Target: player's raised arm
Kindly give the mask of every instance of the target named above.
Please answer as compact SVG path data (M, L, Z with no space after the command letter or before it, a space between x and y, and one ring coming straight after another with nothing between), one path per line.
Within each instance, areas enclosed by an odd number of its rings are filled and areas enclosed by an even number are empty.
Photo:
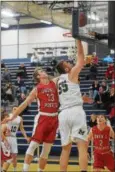
M88 146L93 137L92 129L91 128L87 137L88 144Z
M19 105L19 107L17 107L17 109L12 113L13 115L3 120L2 123L3 125L3 123L7 123L8 121L12 121L14 119L22 112L23 112L24 109L30 104L31 104L31 103L36 97L37 93L36 92L36 88L34 88L30 93L24 102Z
M6 141L7 140L6 137L4 133L5 133L7 129L6 124L2 124L1 129L1 137L3 141Z
M69 76L71 79L78 78L78 76L83 67L85 63L85 59L83 47L81 40L76 40L77 52L77 57L75 58L77 58L76 62L77 60L76 64L72 69L69 75Z
M30 138L28 137L24 128L23 121L23 119L21 119L20 127L20 131L21 131L24 137L27 141L28 143L30 140Z

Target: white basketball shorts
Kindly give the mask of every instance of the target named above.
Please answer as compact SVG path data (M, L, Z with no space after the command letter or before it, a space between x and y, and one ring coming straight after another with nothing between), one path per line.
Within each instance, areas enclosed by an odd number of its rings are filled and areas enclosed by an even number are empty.
M8 136L7 138L8 142L10 145L11 149L11 153L16 154L18 153L18 147L17 142L17 138L15 137Z
M73 106L75 107L68 108L64 110L62 110L59 114L59 127L61 138L61 142L62 146L67 145L72 142L76 142L75 143L80 139L86 141L87 135L87 129L86 116L85 111L84 111L82 106Z

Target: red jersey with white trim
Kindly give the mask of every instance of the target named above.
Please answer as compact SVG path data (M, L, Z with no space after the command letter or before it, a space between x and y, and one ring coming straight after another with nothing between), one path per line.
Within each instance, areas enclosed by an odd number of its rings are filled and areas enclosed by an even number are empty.
M94 126L92 129L93 137L94 151L97 153L101 153L99 154L105 153L111 150L110 147L110 128L111 127L107 126L102 130L99 130L97 126Z
M37 92L38 102L40 105L40 111L48 113L54 113L58 112L59 102L57 89L55 83L52 81L50 81L49 84L45 85L40 83L40 84L37 85Z
M10 145L7 145L3 142L1 142L1 160L4 161L5 161L12 158L11 155L11 150Z
M1 160L3 161L7 161L5 160L11 159L11 149L9 143L4 142L6 141L1 140ZM4 132L4 136L5 135L9 134L10 136L10 130L8 128L8 124L6 124L6 131Z

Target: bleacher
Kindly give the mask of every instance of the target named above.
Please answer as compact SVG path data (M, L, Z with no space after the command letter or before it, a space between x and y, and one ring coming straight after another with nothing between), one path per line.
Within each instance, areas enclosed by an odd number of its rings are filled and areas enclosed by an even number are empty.
M15 59L9 60L11 59L5 60L7 59L3 60L7 68L10 70L12 79L12 83L14 83L16 79L16 72L20 63L24 63L27 69L27 79L25 79L25 82L28 89L29 89L31 85L31 90L34 85L32 75L35 68L36 67L32 67L29 59ZM34 102L29 106L29 111L23 115L24 125L24 127L29 137L30 136L31 136L33 128L34 120L34 118L37 113L37 104L38 103ZM85 77L87 73L88 75L89 67L86 67L81 71L80 76L80 84L81 92L84 93L89 93L89 88L91 85L93 81L91 80L86 80ZM101 113L106 114L106 111L104 110L97 109L91 104L84 104L83 106L86 113L87 118L87 122L88 120L89 122L90 114L94 113L97 114ZM19 151L19 153L25 153L28 146L28 145L20 132L20 130L17 135L18 139ZM61 149L60 148L60 139L58 138L56 138L54 145L52 149L51 154L52 154L56 152L56 155L60 154ZM100 82L101 82L104 77L104 76L107 66L99 66L98 69L98 77L97 77ZM75 150L73 146L72 150L72 154L76 153L76 148ZM48 63L47 68L49 65ZM45 64L44 67L45 69Z

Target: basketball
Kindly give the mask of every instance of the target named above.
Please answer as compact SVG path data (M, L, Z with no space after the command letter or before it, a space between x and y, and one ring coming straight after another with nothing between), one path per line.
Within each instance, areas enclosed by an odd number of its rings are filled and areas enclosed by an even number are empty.
M87 23L87 19L86 15L82 12L79 14L79 27L84 27Z

